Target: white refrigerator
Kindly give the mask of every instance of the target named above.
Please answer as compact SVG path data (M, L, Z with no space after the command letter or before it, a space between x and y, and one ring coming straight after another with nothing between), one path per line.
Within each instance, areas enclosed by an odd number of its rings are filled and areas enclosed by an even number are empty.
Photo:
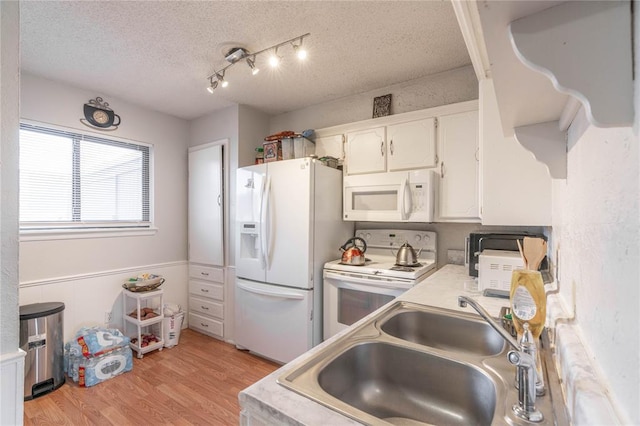
M342 173L308 157L267 163L243 168L237 170L236 239L235 335L237 346L278 362L287 363L322 341L322 270L325 263L340 257L339 248L353 233L353 223L342 222Z

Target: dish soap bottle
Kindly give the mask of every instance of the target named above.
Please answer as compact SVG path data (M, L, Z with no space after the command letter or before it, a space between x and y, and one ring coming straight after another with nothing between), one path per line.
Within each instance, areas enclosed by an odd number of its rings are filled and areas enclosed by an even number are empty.
M543 280L539 271L529 270L515 270L512 274L510 292L510 301L513 318L513 322L520 339L523 333L523 323L528 322L530 330L535 340L539 338L545 325L546 315L546 297Z

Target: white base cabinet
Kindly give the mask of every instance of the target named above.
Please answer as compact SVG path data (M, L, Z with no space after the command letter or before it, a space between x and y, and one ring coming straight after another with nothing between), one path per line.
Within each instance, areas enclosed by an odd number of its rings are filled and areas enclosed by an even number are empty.
M189 328L216 338L224 339L224 272L223 268L197 264L189 264Z

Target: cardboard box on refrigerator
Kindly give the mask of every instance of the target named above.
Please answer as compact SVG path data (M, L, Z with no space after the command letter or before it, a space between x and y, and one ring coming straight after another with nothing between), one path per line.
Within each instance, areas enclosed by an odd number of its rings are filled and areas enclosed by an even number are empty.
M264 162L270 162L282 160L282 144L280 140L275 141L263 142L264 156Z

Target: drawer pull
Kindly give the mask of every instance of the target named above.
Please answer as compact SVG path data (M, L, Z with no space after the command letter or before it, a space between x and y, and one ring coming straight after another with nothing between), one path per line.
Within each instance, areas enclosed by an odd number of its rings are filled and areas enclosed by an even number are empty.
M210 291L207 289L201 289L202 292L207 293Z
M199 323L202 325L200 326L207 327L208 327L208 324L202 323L203 322Z
M209 308L205 306L201 306L202 309L205 310L209 310Z
M201 271L201 275L206 276L210 275L208 274L210 273L202 272Z

